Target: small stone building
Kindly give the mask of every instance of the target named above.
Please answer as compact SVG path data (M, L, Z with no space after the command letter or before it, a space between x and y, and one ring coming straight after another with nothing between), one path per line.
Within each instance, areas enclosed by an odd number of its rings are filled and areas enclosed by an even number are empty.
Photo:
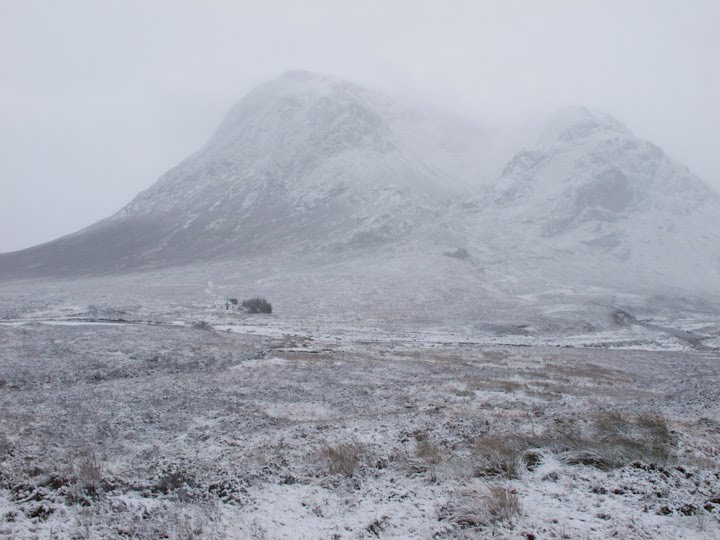
M224 298L226 299L221 299L216 302L216 307L225 310L231 310L236 311L239 307L239 303L237 299L233 298Z

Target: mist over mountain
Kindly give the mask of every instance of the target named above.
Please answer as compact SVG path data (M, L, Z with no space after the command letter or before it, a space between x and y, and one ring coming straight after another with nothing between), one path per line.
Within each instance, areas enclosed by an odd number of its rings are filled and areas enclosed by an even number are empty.
M415 108L353 83L303 71L291 71L256 88L235 104L207 143L114 215L74 234L22 251L0 255L0 276L6 279L53 276L101 275L209 262L283 257L321 266L336 257L368 264L387 258L427 261L427 269L437 269L437 258L460 247L467 253L461 287L486 287L494 275L517 280L530 287L562 282L626 287L671 286L693 290L710 289L719 281L720 200L718 195L654 144L639 139L612 116L575 106L555 113L541 126L536 144L505 153L506 143L494 130L439 111Z
M0 498L0 538L337 539L607 538L720 540L720 181L716 136L720 125L719 2L422 1L122 2L2 2L0 9Z

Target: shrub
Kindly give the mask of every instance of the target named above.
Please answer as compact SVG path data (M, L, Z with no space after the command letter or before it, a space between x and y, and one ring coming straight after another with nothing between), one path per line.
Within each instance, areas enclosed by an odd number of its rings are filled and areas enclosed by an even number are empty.
M448 257L462 260L466 260L470 258L470 253L464 248L457 248L455 251L445 252L443 254Z
M247 311L247 312L252 314L267 313L272 313L272 306L266 299L258 297L249 299L243 300L242 305Z
M208 322L204 321L200 320L202 321L195 322L192 326L193 329L204 330L213 330L213 328Z
M162 469L156 483L156 487L159 492L166 494L183 489L191 489L197 486L197 480L195 476L180 465L173 464Z

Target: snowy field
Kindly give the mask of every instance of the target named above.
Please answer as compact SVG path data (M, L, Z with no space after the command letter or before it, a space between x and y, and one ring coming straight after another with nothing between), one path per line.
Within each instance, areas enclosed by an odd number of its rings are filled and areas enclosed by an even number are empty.
M0 538L212 538L639 538L720 538L720 354L712 346L719 334L717 320L687 319L667 333L668 320L623 325L597 332L534 335L531 327L522 332L453 331L426 325L299 316L249 316L223 312L191 302L169 309L159 303L117 307L56 299L49 288L42 296L5 288L0 325ZM700 344L694 331L709 338Z

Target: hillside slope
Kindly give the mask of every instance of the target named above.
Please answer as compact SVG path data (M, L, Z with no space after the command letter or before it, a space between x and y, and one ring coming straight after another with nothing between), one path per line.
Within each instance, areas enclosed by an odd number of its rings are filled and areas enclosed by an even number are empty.
M74 234L40 246L0 256L0 276L13 277L107 273L179 264L214 258L244 257L283 250L339 250L369 246L404 237L419 224L434 219L447 206L449 197L461 187L463 175L476 174L477 166L464 173L458 165L467 163L457 154L473 150L475 162L485 134L481 128L455 118L420 113L352 83L296 70L255 88L232 108L205 146L167 173L115 215ZM455 144L460 132L465 146ZM443 126L433 130L433 123Z

